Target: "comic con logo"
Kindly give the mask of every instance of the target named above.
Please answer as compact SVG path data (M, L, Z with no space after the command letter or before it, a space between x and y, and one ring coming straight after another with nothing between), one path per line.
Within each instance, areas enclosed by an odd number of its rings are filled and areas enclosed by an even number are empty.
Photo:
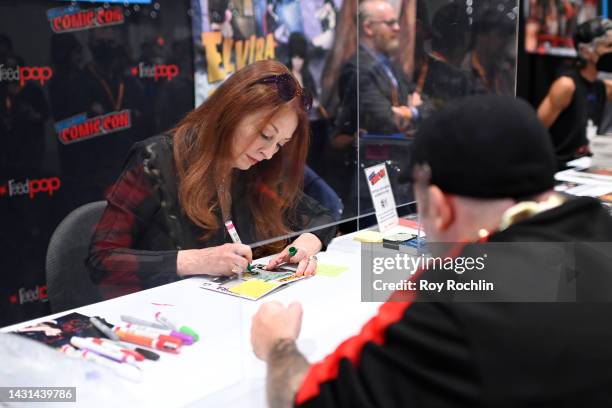
M8 297L11 304L22 304L37 302L48 302L47 285L38 286L38 285L31 289L24 288L20 288L17 293L16 293Z
M384 178L386 174L385 169L380 169L379 171L371 173L368 177L368 179L370 183L372 186L374 185L383 178Z
M103 115L89 118L83 113L56 123L55 128L61 143L68 144L115 132L131 128L131 118L130 109L114 112Z
M77 6L70 6L51 9L47 11L47 16L51 29L56 33L60 33L84 30L100 27L120 24L124 23L124 15L121 7L112 7L106 8L102 7L91 9L82 9Z
M49 177L51 178L32 179L26 178L25 180L19 181L11 179L4 185L0 185L0 197L6 197L4 196L12 197L26 195L32 200L38 194L45 193L51 196L61 187L61 180L57 177Z
M174 64L168 65L147 65L144 63L140 63L131 69L132 75L140 78L144 78L153 79L157 82L160 79L165 79L169 81L171 80L179 74L179 70L178 66Z
M38 67L32 67L18 66L13 68L5 66L4 64L0 64L0 82L9 81L18 82L22 86L28 81L36 81L43 85L52 78L53 72L51 68L46 66Z

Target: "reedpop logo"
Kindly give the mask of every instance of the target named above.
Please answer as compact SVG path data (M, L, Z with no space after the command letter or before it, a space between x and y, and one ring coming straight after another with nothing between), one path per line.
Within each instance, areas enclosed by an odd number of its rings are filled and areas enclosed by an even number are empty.
M61 180L57 177L50 177L52 178L32 179L27 178L21 182L10 179L6 185L0 185L0 197L6 196L11 197L23 195L28 195L30 199L33 199L35 195L42 192L46 192L50 196L61 187Z
M17 293L13 294L9 296L9 302L12 304L18 304L22 305L26 303L41 302L48 302L47 285L38 286L38 285L31 289L28 289L24 287L20 288Z
M38 81L42 86L53 77L53 72L51 68L46 66L36 67L18 66L14 68L5 66L4 64L0 64L0 82L5 81L18 81L22 87L26 81Z
M147 65L141 62L136 66L131 69L131 75L141 78L152 78L157 82L160 78L164 78L170 81L179 74L179 68L176 64L166 65Z

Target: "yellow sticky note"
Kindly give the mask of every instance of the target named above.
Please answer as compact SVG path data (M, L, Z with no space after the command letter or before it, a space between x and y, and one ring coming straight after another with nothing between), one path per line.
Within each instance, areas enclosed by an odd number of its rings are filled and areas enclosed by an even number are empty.
M324 264L317 264L316 275L320 276L335 277L339 276L342 273L348 270L348 267L340 265Z
M353 237L353 239L361 242L368 243L382 243L383 239L383 237L381 233L376 231L370 230L364 230L356 233Z
M232 292L236 294L254 299L256 299L262 296L276 288L279 284L272 282L267 282L257 279L253 279L241 283L229 289Z

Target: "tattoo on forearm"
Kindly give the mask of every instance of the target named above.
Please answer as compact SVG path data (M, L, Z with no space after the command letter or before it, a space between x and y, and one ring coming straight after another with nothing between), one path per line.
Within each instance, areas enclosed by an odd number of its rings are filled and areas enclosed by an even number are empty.
M280 408L291 407L293 404L294 397L310 365L303 355L299 351L294 340L286 339L280 339L274 346L270 352L268 360L267 387L268 404L272 408Z

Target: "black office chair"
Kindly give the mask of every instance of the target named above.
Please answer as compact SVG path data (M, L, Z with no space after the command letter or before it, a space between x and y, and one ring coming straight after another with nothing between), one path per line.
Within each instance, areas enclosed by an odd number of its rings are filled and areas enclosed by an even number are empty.
M46 257L46 268L47 290L52 313L55 313L97 302L102 300L99 290L93 283L85 266L85 260L87 256L89 246L94 229L106 206L106 201L97 201L78 207L65 217L55 230L50 240Z

